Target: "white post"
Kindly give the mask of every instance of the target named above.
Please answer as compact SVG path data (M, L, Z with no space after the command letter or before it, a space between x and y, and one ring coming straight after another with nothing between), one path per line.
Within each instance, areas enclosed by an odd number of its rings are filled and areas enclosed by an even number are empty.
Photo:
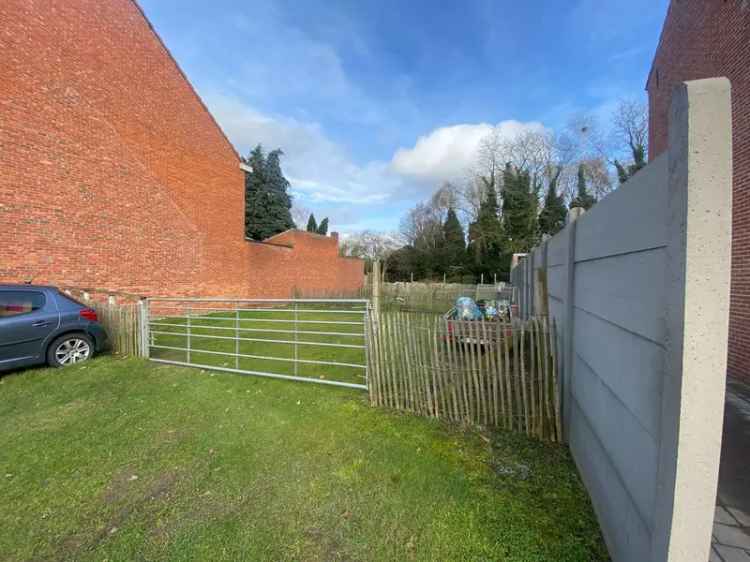
M140 338L140 355L145 358L150 357L150 344L149 340L150 336L149 315L149 305L147 299L140 299L138 302L139 317L140 331L139 330Z
M563 425L564 441L568 442L569 436L572 381L574 360L574 306L575 284L575 255L576 233L576 221L585 211L581 208L576 207L569 210L567 217L567 225L565 230L567 239L566 282L564 298L564 310L562 330L563 345L562 352L562 375L559 379L563 416Z
M372 304L374 319L377 323L379 319L381 290L380 281L380 261L376 259L373 263L372 278L373 276L372 295Z
M299 327L298 303L295 300L294 305L294 361L294 375L299 377L299 347L298 343L299 339L298 333Z
M669 178L666 257L667 263L665 356L653 540L652 561L685 562L704 562L709 555L718 477L725 393L731 263L732 123L730 84L724 77L683 83L674 90L669 125Z
M187 339L186 351L187 363L191 363L191 310L189 306L186 313L187 333L186 339Z
M240 350L239 348L240 336L240 315L239 306L235 304L235 368L239 370L239 354Z

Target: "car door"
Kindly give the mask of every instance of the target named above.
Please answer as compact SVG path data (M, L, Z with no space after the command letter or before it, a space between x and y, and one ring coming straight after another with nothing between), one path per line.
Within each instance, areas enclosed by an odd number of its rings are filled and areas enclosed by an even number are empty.
M43 345L48 337L59 326L59 315L56 302L52 298L48 298L42 290L29 288L30 289L0 289L0 366L7 363L32 361L44 353Z

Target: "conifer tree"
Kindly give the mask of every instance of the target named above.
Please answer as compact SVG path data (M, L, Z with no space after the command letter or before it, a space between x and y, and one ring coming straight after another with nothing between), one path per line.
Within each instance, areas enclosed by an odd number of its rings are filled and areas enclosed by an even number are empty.
M316 233L318 232L318 226L315 218L313 213L311 213L308 220L306 230L307 232Z
M327 235L328 232L329 220L326 216L320 223L316 231L319 234L323 235Z
M291 214L291 199L288 191L289 183L283 175L280 164L280 157L283 152L279 149L270 152L266 158L260 144L250 154L246 161L252 168L252 172L247 173L245 179L246 191L246 219L245 228L247 237L256 240L262 240L294 227L294 223Z
M442 270L446 273L458 271L465 265L466 259L466 242L463 229L452 206L448 208L445 221L442 228L443 232L442 259Z
M562 168L558 166L555 171L549 182L548 189L545 199L544 206L538 218L539 230L541 234L553 235L560 231L565 226L566 216L566 209L561 196L557 194L557 186Z
M503 211L503 225L505 233L509 240L511 252L529 252L537 242L538 229L537 224L538 196L539 185L532 186L530 174L527 170L518 169L509 163L504 170Z
M265 199L266 181L266 158L261 145L259 143L250 153L245 162L252 168L252 172L245 173L245 237L253 239L262 239L258 226L262 221L263 210L261 202Z
M506 275L508 268L509 261L508 244L500 218L496 191L493 185L488 185L485 197L480 204L477 219L469 227L470 248L473 259L474 272L477 276L484 274L486 278L490 278L494 274Z
M570 204L570 208L579 207L588 210L597 202L595 197L588 193L585 174L585 166L580 163L578 170L577 190L577 194Z

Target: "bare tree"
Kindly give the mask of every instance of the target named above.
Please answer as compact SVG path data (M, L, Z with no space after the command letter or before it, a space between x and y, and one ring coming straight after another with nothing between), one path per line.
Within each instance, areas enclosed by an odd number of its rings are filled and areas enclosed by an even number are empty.
M293 221L298 229L304 229L306 225L311 212L310 210L294 201L293 202L291 212Z
M429 200L428 204L442 224L445 220L448 211L451 207L456 211L459 197L459 189L452 183L446 181L433 193Z
M403 239L396 233L383 233L370 230L363 230L363 231L349 235L342 242L340 246L340 252L342 256L357 257L364 259L370 264L375 260L381 260L383 267L383 274L387 269L388 261L395 250L403 246Z
M557 168L559 157L556 138L547 130L526 130L510 138L503 135L501 129L496 127L480 141L475 164L467 173L467 178L462 189L458 191L457 203L457 212L465 228L477 218L481 203L485 200L488 189L492 187L498 195L502 196L503 186L503 173L507 163L511 163L518 169L529 172L534 185L543 185L550 176L550 170Z
M616 158L614 162L621 185L646 165L646 158L648 147L648 111L645 103L635 100L621 100L613 116L613 135L618 142L620 146L627 145L633 160L629 162L622 163Z
M407 244L417 249L424 250L432 250L439 246L442 235L442 229L441 210L435 207L429 203L419 203L413 208L402 218L400 228L401 235Z
M521 170L528 171L533 181L539 181L548 174L550 168L556 167L558 157L555 139L551 133L543 131L528 130L513 138L506 140L503 144L503 153L505 162L509 162Z
M647 106L644 102L633 99L622 99L619 103L614 113L612 120L613 129L612 133L616 142L621 146L627 145L632 155L641 150L646 156L648 148L648 110Z

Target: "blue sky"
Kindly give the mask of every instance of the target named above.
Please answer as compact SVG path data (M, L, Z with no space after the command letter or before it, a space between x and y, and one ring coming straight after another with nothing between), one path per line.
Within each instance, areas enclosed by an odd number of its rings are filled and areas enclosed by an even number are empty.
M446 180L461 178L472 159L476 144L489 128L503 122L508 132L541 125L550 129L562 127L571 115L584 111L604 115L623 97L641 97L669 0L527 0L465 0L461 2L382 0L364 2L329 0L254 1L139 0L144 11L239 152L244 155L259 141L269 150L280 146L286 153L283 164L299 206L314 211L319 218L330 214L332 227L345 233L361 229L395 230L403 212Z

